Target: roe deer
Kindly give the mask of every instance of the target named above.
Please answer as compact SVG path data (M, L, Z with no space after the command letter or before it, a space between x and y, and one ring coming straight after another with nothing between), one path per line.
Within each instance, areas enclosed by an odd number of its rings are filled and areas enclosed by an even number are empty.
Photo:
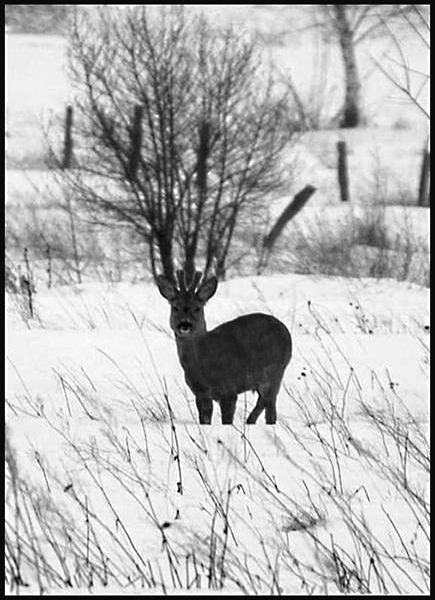
M215 276L201 282L202 274L197 271L188 285L185 272L180 269L177 273L178 287L171 281L161 275L156 278L159 291L168 301L171 307L170 325L175 334L179 359L185 373L186 383L195 395L200 424L211 424L214 399L220 404L222 424L232 424L238 394L250 390L258 392L258 400L247 420L247 424L254 424L265 408L266 424L276 424L276 400L284 372L291 358L292 344L290 333L284 324L272 316L260 313L246 314L207 331L204 315L204 305L216 293L217 281Z

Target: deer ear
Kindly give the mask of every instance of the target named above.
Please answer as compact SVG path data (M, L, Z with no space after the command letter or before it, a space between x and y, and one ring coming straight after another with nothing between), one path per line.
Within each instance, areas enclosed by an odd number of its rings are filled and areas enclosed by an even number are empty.
M157 278L157 286L162 296L170 302L175 298L177 291L175 286L172 282L162 275L158 275Z
M215 294L217 287L218 283L217 278L213 276L205 281L205 282L201 284L197 292L197 295L202 302L206 302Z

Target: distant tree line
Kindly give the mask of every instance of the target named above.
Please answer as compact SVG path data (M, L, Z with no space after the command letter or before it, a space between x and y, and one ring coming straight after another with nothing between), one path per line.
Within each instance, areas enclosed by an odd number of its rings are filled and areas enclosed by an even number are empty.
M5 23L13 32L20 33L63 34L66 30L66 23L74 5L45 5L41 4L35 5L25 5L5 4Z

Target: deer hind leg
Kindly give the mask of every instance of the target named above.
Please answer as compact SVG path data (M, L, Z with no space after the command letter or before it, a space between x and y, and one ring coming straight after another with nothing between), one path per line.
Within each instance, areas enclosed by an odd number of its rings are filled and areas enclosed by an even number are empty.
M213 411L213 401L210 397L206 396L198 395L196 398L196 405L198 410L199 416L199 424L211 424L212 415Z
M275 424L277 419L277 414L276 407L277 397L281 383L282 375L264 390L263 394L265 401L265 416L266 424Z
M280 379L276 385L276 383L259 386L258 391L259 396L258 397L257 403L247 420L247 424L255 424L261 413L265 410L266 424L275 424L277 416L276 409L277 394L280 386Z
M232 424L236 407L237 395L227 396L223 397L220 401L221 412L222 424Z
M263 395L258 390L258 399L256 405L249 415L247 420L247 424L255 424L258 418L264 409L265 407L265 403Z
M270 398L266 404L265 409L265 414L266 424L275 424L276 422L277 417L276 404L277 395L275 394L273 398Z

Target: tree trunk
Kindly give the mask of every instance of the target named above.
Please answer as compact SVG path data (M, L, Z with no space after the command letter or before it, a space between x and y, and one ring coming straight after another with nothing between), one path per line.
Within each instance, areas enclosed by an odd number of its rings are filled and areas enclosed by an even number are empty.
M172 252L172 241L170 237L166 232L156 232L154 239L155 239L161 264L162 274L168 279L175 282L174 270L174 266ZM154 272L155 277L159 273Z
M332 5L335 17L335 24L341 50L344 68L345 86L345 95L342 118L341 117L340 127L345 128L353 128L359 126L362 120L361 107L361 85L358 72L355 54L354 36L348 20L347 9L347 5Z
M206 203L207 197L207 161L210 149L210 124L206 119L202 119L199 124L199 140L197 152L196 177L197 187L198 209L195 222L192 231L184 245L184 263L183 267L185 271L188 284L192 281L196 271L195 262L197 256L199 233L200 235L202 209Z

